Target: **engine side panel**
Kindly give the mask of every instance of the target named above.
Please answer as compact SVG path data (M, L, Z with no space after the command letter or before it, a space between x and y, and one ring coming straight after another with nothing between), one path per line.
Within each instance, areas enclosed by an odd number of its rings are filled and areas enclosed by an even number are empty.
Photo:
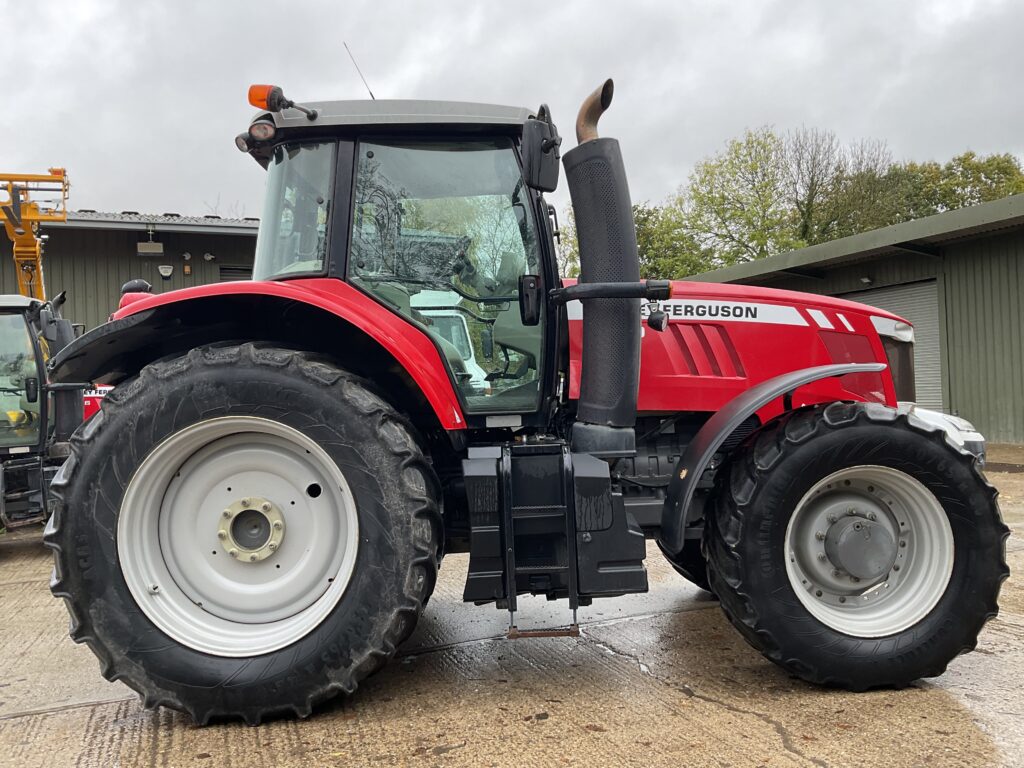
M772 289L678 281L673 284L673 297L659 304L670 320L664 333L655 332L645 326L642 344L638 411L642 413L671 413L683 411L716 412L741 393L761 382L795 370L837 363L887 362L884 347L870 319L872 315L890 317L888 313L848 301ZM799 388L793 395L794 407L838 400L873 401L895 406L896 392L891 375L886 371L879 373L860 373L813 382ZM570 398L578 397L583 309L577 301L568 306L570 333ZM782 412L784 406L778 399L760 409L757 414L762 423Z

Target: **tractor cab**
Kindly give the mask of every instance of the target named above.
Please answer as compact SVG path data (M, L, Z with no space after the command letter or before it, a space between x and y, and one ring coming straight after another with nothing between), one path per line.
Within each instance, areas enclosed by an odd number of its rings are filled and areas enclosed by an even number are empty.
M43 379L43 348L29 312L38 308L40 302L20 296L0 296L0 455L10 456L39 451L46 437L45 402L40 393L40 383Z
M54 443L60 432L60 441L66 441L81 419L82 406L74 406L74 391L51 392L47 384L45 365L52 351L69 342L73 335L70 323L60 318L59 309L63 299L45 302L19 295L2 295L0 299L0 528L11 528L41 521L49 512L47 488L63 457Z
M551 378L554 335L545 336L546 312L543 301L532 316L523 313L520 280L530 276L536 288L556 286L547 210L539 192L524 181L522 128L536 116L521 108L447 102L378 100L310 104L315 121L294 109L259 114L237 143L268 169L267 192L256 250L253 279L282 280L328 276L344 280L428 335L441 353L465 414L536 414ZM447 296L444 308L430 297Z

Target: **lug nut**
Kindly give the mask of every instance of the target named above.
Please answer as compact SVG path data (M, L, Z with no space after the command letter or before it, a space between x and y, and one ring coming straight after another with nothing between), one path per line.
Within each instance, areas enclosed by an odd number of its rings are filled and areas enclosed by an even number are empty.
M832 574L835 578L841 576L841 572L837 569L833 569Z
M250 505L250 501L248 498L244 498L240 501L240 505L244 508L249 507Z
M257 554L251 554L249 558L250 562L255 562L257 559Z
M280 521L275 521L273 524L273 529L278 531L283 529L283 523Z
M278 547L277 543L271 541L268 545L268 549L273 552L274 550L275 552Z
M826 538L824 533L820 531L819 531L815 533L815 538L820 541L824 540Z
M846 511L848 515L852 515L856 514L856 510L855 508L851 506L852 507L848 507Z
M235 558L239 555L237 549L233 549L233 548L228 551L229 556Z
M867 517L868 517L868 520L873 521L875 521L877 517L875 513L869 513Z
M265 512L269 512L271 509L271 504L268 502L264 502L261 506L261 511Z
M231 517L231 510L229 509L225 509L222 514L222 517L226 519Z
M222 540L227 538L227 534L228 535L226 530L222 529L218 531L218 538Z
M818 560L823 562L826 560L826 556L824 553L820 553L816 556Z

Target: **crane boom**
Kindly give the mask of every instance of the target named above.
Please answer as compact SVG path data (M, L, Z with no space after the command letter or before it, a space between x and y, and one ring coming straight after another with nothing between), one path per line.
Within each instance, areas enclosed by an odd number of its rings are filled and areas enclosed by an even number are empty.
M48 174L0 174L0 221L12 243L18 291L21 295L46 301L42 261L43 239L39 233L39 224L47 222L62 222L67 220L66 204L70 185L64 168L50 168Z

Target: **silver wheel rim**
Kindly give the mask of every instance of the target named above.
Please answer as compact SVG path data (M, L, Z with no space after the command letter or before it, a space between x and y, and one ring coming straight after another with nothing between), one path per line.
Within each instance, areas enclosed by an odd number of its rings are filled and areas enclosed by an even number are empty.
M122 574L138 606L158 628L183 646L218 656L247 657L276 651L305 637L327 617L340 600L352 576L358 547L358 521L354 499L342 472L322 448L300 432L281 423L257 417L233 416L198 422L165 439L139 465L126 488L118 523L118 553Z
M923 484L904 472L883 466L863 465L840 470L817 482L801 499L788 524L785 543L786 568L790 583L801 604L818 620L836 631L856 637L881 637L897 633L917 624L935 607L948 585L954 563L954 545L951 527L941 504ZM847 556L848 562L844 562L841 544L853 537L856 526L856 535L884 543L872 545L872 557ZM885 570L876 576L865 575L872 570ZM851 575L850 569L860 572L863 578Z

